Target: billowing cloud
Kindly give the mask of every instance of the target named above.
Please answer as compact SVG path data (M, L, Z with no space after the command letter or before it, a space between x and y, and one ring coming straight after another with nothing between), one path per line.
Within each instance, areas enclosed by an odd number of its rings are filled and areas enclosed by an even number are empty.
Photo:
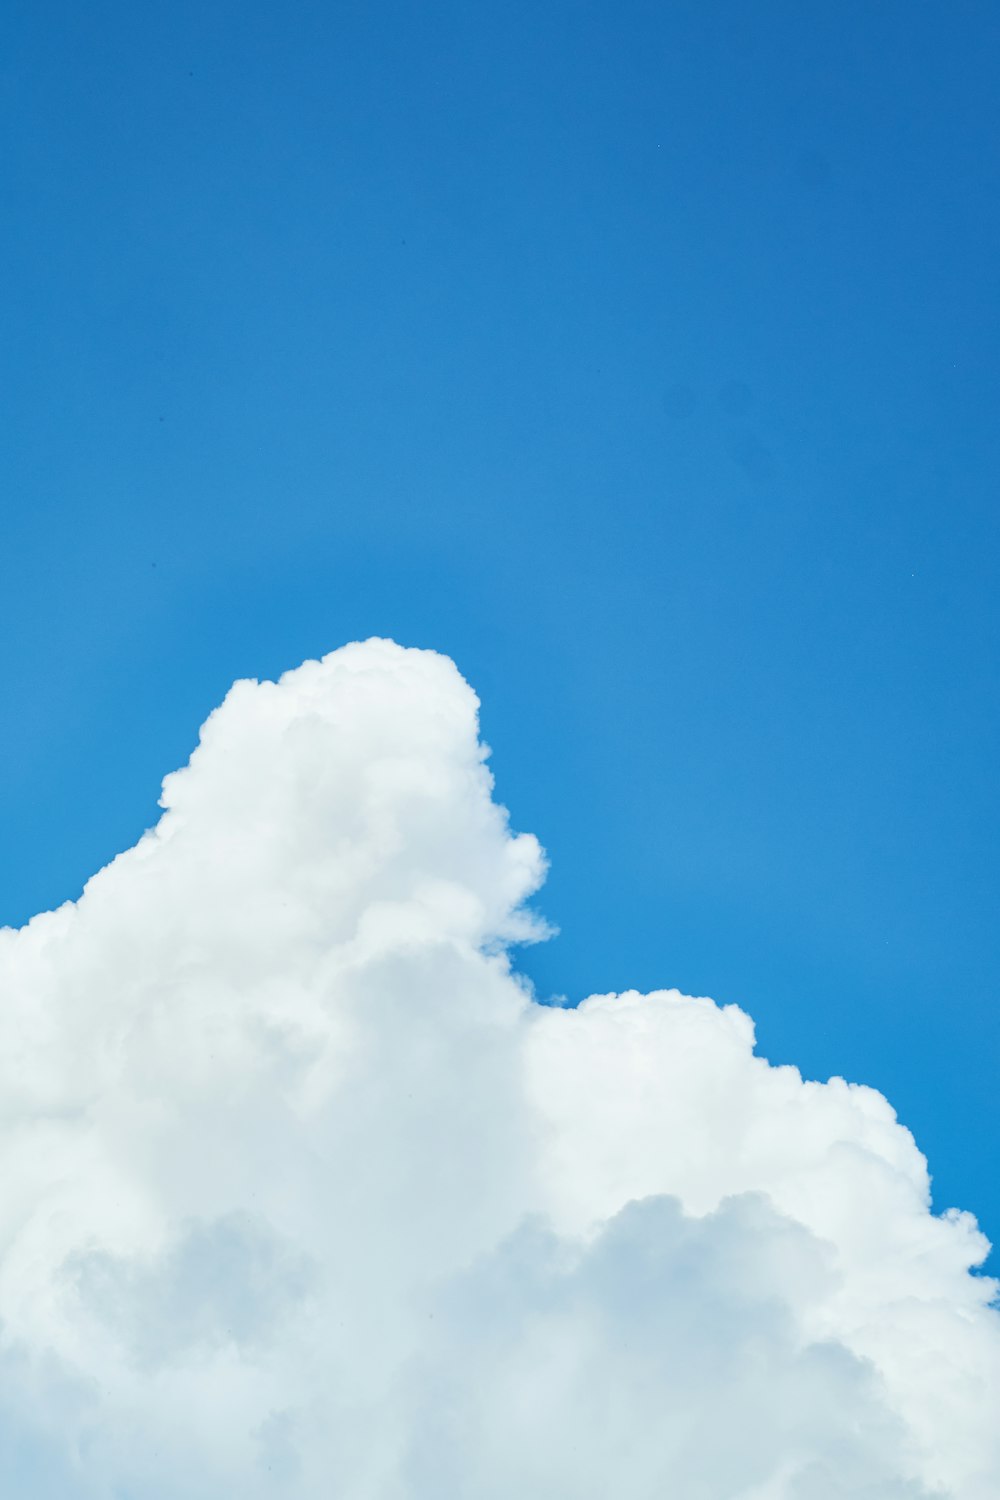
M544 878L543 854L494 801L472 692L446 658L373 640L306 664L275 683L239 682L207 723L189 766L165 779L160 823L89 883L80 900L0 935L0 1460L5 1492L41 1500L215 1500L220 1495L318 1500L552 1500L664 1500L995 1500L1000 1490L1000 1321L979 1266L987 1248L969 1215L931 1213L925 1161L881 1094L837 1080L816 1084L754 1056L752 1023L739 1010L669 992L594 997L573 1011L539 1007L510 965L510 945L545 934L525 905Z

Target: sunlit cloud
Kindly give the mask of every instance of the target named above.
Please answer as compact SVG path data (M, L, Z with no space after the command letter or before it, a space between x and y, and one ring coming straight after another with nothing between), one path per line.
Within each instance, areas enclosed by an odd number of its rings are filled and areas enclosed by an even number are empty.
M669 992L593 997L575 1010L538 1006L509 955L547 931L529 905L545 877L544 853L495 802L472 691L446 657L372 640L306 664L275 683L238 682L206 724L189 765L165 779L160 823L89 883L80 900L0 934L0 1457L13 1493L66 1500L286 1496L299 1500L509 1499L732 1500L993 1500L1000 1491L1000 1324L980 1265L988 1248L970 1215L932 1213L925 1160L881 1094L837 1079L817 1084L755 1056L752 1022L738 1009Z

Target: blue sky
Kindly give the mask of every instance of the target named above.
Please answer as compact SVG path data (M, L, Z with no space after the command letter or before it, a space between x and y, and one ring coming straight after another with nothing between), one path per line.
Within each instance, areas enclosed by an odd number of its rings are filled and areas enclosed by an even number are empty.
M886 1091L930 1158L938 1206L967 1205L1000 1235L996 1105L998 300L997 9L983 4L502 4L100 5L32 3L7 8L2 44L4 333L0 616L7 728L0 745L0 920L14 923L61 901L154 819L160 775L187 757L198 725L237 675L268 675L373 632L451 653L480 694L501 797L549 849L553 869L540 903L562 934L523 959L542 993L675 985L750 1009L766 1055L822 1077L838 1072Z

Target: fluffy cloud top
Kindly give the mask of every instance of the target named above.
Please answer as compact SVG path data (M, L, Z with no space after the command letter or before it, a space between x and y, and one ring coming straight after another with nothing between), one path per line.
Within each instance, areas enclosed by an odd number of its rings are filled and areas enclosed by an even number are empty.
M881 1094L837 1080L816 1084L754 1056L752 1023L738 1010L668 992L593 997L574 1011L538 1007L509 965L509 945L545 934L524 906L544 877L543 854L494 801L472 692L447 658L370 640L269 682L238 682L205 726L189 766L165 779L159 825L90 881L81 899L0 936L0 1469L5 1494L64 1500L206 1500L222 1495L357 1500L591 1500L995 1500L1000 1491L1000 1328L990 1281L973 1273L987 1247L970 1216L931 1214L925 1161Z

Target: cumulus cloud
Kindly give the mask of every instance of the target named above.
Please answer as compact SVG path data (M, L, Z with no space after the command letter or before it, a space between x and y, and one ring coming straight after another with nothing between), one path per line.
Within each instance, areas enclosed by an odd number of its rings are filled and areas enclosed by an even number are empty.
M990 1280L974 1273L988 1248L969 1215L931 1213L926 1162L882 1095L839 1080L817 1084L755 1056L752 1022L739 1010L669 992L594 997L572 1011L539 1007L510 962L511 946L546 933L526 904L544 879L543 853L494 800L473 693L447 658L371 640L308 663L274 683L238 682L206 724L189 765L165 779L159 824L90 881L79 901L0 933L0 1466L7 1493L72 1500L290 1496L292 1500L510 1500L606 1500L993 1500L1000 1491L1000 1329Z

